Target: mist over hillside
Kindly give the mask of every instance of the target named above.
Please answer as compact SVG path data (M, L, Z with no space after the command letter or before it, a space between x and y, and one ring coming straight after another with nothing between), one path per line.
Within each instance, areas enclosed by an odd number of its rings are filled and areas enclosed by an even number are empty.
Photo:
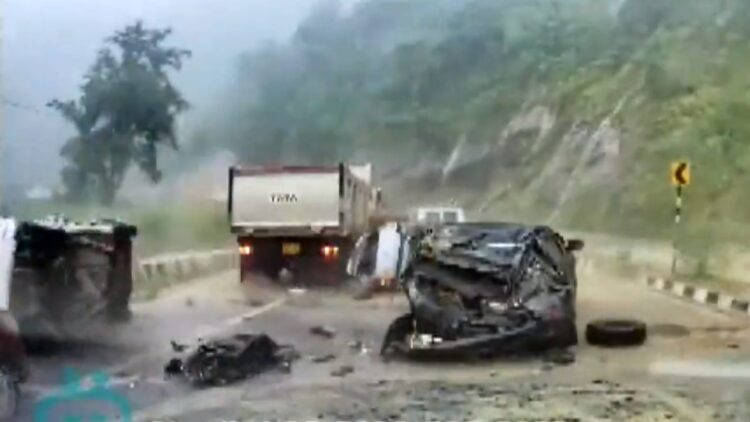
M708 2L700 0L543 0L537 1L499 0L450 1L446 0L370 0L344 11L333 1L320 2L288 41L267 45L246 55L238 67L232 97L227 95L220 135L230 149L246 162L334 162L340 159L374 160L399 189L459 198L464 204L486 216L531 219L587 228L651 234L668 232L672 228L674 193L667 174L671 160L689 159L696 175L684 198L687 225L724 221L725 227L744 227L749 218L744 211L750 203L744 190L750 167L749 110L750 3L740 0Z

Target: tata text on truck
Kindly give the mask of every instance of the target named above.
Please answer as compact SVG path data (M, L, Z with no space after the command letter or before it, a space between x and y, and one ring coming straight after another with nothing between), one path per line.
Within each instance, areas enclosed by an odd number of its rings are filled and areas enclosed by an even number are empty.
M372 165L354 166L341 164L337 166L236 166L229 169L229 185L228 210L232 233L237 236L241 260L241 281L247 281L250 274L260 274L274 280L281 279L283 274L291 273L297 281L313 284L319 283L334 284L343 280L347 256L357 238L368 229L370 218L380 206L380 191L371 186Z

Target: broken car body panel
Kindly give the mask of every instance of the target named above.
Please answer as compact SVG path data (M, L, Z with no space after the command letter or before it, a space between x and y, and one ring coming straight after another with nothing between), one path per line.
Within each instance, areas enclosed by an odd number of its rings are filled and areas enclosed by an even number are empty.
M16 249L14 255L10 307L20 326L22 335L29 339L58 340L78 337L90 332L82 327L126 316L132 291L132 238L138 233L135 227L118 221L104 220L83 224L56 217L46 219L20 223L15 232Z
M548 227L500 223L460 223L436 226L431 228L417 227L402 236L402 243L411 247L399 279L410 304L411 313L394 322L385 339L382 351L386 354L393 352L418 353L426 352L469 353L488 355L558 347L566 347L577 343L575 320L575 303L577 283L574 258L563 236Z
M229 384L274 368L282 368L289 369L292 361L299 357L296 351L292 346L278 344L266 334L237 334L230 337L213 340L199 345L183 359L177 358L170 360L164 371L173 375L182 375L193 385L199 387L205 387Z

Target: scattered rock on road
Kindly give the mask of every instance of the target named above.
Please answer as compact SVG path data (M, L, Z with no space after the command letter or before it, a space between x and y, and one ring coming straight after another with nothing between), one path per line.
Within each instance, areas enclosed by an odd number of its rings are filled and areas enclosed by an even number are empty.
M338 377L343 377L349 374L354 372L354 368L349 365L345 365L331 372L331 376Z
M315 363L324 363L329 362L335 359L336 357L335 355L331 354L325 354L327 355L318 356L314 356L311 360Z
M310 328L310 332L311 334L330 339L331 338L335 337L336 332L333 328L325 326L315 326Z
M187 346L176 342L177 341L172 340L170 343L173 351L177 353L181 353L185 351L187 348Z
M349 348L354 352L361 354L366 354L370 351L365 344L361 341L357 340L358 341L353 341L349 343Z
M544 361L548 363L552 363L558 365L569 365L575 362L575 355L572 351L565 349L556 349L548 352L544 357Z

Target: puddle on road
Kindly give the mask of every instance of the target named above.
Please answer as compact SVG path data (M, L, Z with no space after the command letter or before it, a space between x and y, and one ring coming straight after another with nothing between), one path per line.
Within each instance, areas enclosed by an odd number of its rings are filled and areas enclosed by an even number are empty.
M659 361L651 364L649 368L650 373L656 375L662 375L692 377L709 378L740 379L750 379L750 364L744 363L713 362L707 361Z

